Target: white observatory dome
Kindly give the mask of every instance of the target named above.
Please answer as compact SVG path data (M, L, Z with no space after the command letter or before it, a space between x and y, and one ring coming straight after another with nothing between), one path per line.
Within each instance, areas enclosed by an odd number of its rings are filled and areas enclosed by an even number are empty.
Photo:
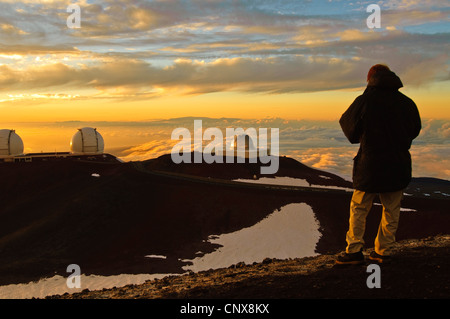
M234 137L234 141L232 144L232 148L235 150L237 150L239 146L239 142L242 138L243 139L244 145L244 149L247 151L256 149L252 137L247 134L239 134Z
M22 155L24 151L24 145L22 140L19 135L16 134L14 130L2 129L0 132L0 156L13 156Z
M104 151L104 141L101 135L95 128L85 127L86 128L78 129L77 133L73 136L70 143L71 151L72 153L91 154L102 154Z

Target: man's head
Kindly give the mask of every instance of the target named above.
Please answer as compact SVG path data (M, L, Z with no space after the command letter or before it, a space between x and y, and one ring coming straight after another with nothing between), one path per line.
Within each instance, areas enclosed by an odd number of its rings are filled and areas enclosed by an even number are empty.
M390 71L389 67L387 65L381 64L377 64L373 66L372 66L369 71L367 77L367 81L369 81L371 77L377 73L377 72L382 71Z

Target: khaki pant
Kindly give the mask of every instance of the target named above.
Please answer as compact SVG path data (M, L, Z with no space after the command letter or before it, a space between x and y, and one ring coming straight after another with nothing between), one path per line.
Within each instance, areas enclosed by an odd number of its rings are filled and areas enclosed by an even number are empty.
M403 197L403 191L395 191L397 192L383 193L378 194L383 207L382 217L379 226L377 236L374 243L375 252L381 255L389 255L391 246L395 241L395 236L397 229L400 215L401 201ZM346 253L354 253L360 251L364 245L363 237L365 232L366 218L372 206L373 201L377 194L375 193L367 193L356 189L353 194L350 206L350 210L349 229L346 235L347 246Z

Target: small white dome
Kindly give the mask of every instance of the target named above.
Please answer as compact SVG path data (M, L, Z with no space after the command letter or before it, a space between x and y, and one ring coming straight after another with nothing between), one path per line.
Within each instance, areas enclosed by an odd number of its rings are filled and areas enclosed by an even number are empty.
M86 128L79 129L77 133L73 137L70 143L71 153L94 154L102 154L104 151L104 141L101 135L95 128L85 127Z
M250 135L246 134L239 134L241 135L236 135L234 138L234 143L233 141L232 148L235 150L237 150L241 142L242 143L243 141L244 145L244 148L246 151L250 150L254 150L256 149L252 139Z
M22 155L24 151L24 145L22 140L19 135L16 134L14 130L2 129L0 132L0 156L13 156Z

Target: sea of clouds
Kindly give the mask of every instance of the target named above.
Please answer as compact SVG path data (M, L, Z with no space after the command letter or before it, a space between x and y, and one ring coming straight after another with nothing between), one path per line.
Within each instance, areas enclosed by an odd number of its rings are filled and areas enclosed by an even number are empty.
M216 127L225 131L226 127L235 128L279 128L280 143L279 144L281 156L285 155L294 158L306 165L331 172L350 179L353 162L353 158L356 154L359 146L350 144L343 133L337 121L287 120L277 118L253 120L247 119L233 119L227 118L217 119L203 118L203 128ZM450 179L450 149L449 145L450 129L450 122L445 120L424 119L422 124L423 128L419 136L413 143L411 150L413 162L413 177L434 177L444 179ZM169 120L140 123L128 123L128 130L133 131L139 128L140 136L144 136L147 141L110 150L124 161L140 160L152 158L169 153L178 140L171 140L171 133L175 128L184 127L193 131L193 124L194 118L179 118Z
M171 139L172 132L178 128L187 128L194 137L194 120L201 119L203 131L209 128L220 128L225 136L226 128L257 128L279 128L279 155L284 156L289 156L311 167L328 171L351 180L353 159L357 152L359 145L349 143L342 131L338 121L289 120L277 118L253 119L184 117L175 119L126 122L85 122L77 121L50 123L15 124L11 125L24 140L25 152L58 151L63 152L69 150L69 143L72 135L76 133L78 128L87 126L96 127L105 140L105 151L114 155L125 161L135 161L155 158L165 154L169 154L174 146L181 141ZM450 180L450 121L446 120L422 119L422 130L419 136L413 143L411 150L414 177L432 177ZM203 141L205 147L210 141Z

